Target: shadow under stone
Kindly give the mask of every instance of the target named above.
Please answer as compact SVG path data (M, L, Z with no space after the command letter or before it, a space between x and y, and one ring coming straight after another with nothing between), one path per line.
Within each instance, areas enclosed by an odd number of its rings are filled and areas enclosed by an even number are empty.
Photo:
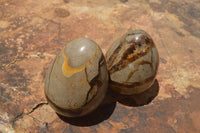
M159 91L159 84L157 80L157 78L154 83L150 88L143 92L138 94L130 95L124 95L118 94L114 92L111 92L112 96L120 103L125 105L130 106L136 107L146 105L148 104L158 95Z
M155 80L154 84L147 90L146 91L139 94L129 95L124 95L118 94L114 92L109 88L105 98L104 99L101 105L95 110L89 114L81 117L71 118L72 117L67 117L57 114L59 117L61 119L67 123L72 124L70 125L81 126L83 127L95 125L104 121L105 120L107 120L112 114L113 113L116 106L116 102L118 101L118 102L127 106L138 107L138 106L142 106L148 104L158 95L159 89L159 85L157 80Z
M95 125L109 118L113 112L116 106L116 100L114 100L108 93L110 92L108 92L101 105L95 110L89 114L81 117L71 118L72 117L67 117L57 114L59 117L59 118L68 123L72 125L80 126L84 127L85 126L90 126Z

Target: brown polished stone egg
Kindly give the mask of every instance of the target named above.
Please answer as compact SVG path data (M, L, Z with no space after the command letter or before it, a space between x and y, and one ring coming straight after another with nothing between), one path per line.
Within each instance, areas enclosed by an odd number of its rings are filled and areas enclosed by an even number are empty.
M52 63L46 76L45 85L45 94L48 102L51 106L58 114L69 117L77 117L85 115L89 113L98 107L103 100L107 90L108 84L108 74L105 59L103 54L101 50L97 44L93 41L89 39L85 38L81 38L72 41L67 44L56 57Z
M118 93L126 95L130 95L140 93L148 89L154 82L156 74L158 69L159 61L159 57L157 49L152 39L149 34L142 30L134 30L125 34L118 39L113 43L109 49L106 54L107 67L110 75L110 82L109 84L110 88Z

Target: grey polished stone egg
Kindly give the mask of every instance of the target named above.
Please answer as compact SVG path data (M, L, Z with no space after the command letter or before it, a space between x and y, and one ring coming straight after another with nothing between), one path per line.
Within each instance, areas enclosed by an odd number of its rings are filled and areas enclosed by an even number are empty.
M93 41L89 39L85 38L81 38L72 41L67 44L56 57L52 63L46 76L45 87L45 94L48 102L51 106L58 114L69 117L76 117L85 115L89 113L98 107L103 100L107 90L108 84L108 74L105 59L103 54L101 50L97 44Z
M110 75L110 81L109 86L110 88L118 93L126 95L130 95L140 93L148 89L154 82L156 74L158 69L159 61L159 57L157 49L152 39L149 34L142 30L134 30L125 34L115 41L109 49L106 54L107 67Z

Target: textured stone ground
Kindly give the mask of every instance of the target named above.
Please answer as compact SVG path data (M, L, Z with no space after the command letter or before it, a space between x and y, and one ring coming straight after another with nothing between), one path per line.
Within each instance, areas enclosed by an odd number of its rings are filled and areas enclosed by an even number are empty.
M177 132L182 133L200 133L200 127L200 41L200 0L194 0L191 1L187 0L41 0L0 0L0 132L4 133L9 132L58 132L77 133L81 132L94 133L112 132L113 133L146 132L154 133L156 132L169 133ZM96 111L89 115L82 118L70 119L59 116L53 111L47 103L43 91L45 74L50 63L57 53L64 47L67 42L80 37L87 37L92 39L97 42L105 53L113 41L130 29L142 29L148 32L152 36L160 54L160 64L156 82L150 89L140 95L132 96L118 96L109 92L107 97L104 102Z

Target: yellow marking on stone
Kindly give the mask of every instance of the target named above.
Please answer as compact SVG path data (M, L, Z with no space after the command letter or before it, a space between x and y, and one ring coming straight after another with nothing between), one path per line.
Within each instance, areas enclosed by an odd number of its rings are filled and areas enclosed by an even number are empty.
M92 59L94 61L96 57L98 52L98 48L96 48L96 50L95 54Z
M83 66L76 68L70 67L68 63L68 58L65 54L63 49L63 55L65 59L65 60L62 66L62 70L65 76L67 77L71 77L72 75L85 69L86 65L85 63Z
M97 55L98 51L98 48L96 48L96 50L95 55L88 60L86 64L90 66L93 66L93 63L92 63L95 59Z
M65 54L63 49L63 55L65 59L65 60L62 66L62 70L65 76L67 77L71 77L72 75L85 69L86 65L86 64L93 65L90 61L91 59L88 60L83 66L76 68L70 67L68 63L68 58ZM95 54L92 58L92 60L95 60L96 55L97 56L98 49L97 47Z

